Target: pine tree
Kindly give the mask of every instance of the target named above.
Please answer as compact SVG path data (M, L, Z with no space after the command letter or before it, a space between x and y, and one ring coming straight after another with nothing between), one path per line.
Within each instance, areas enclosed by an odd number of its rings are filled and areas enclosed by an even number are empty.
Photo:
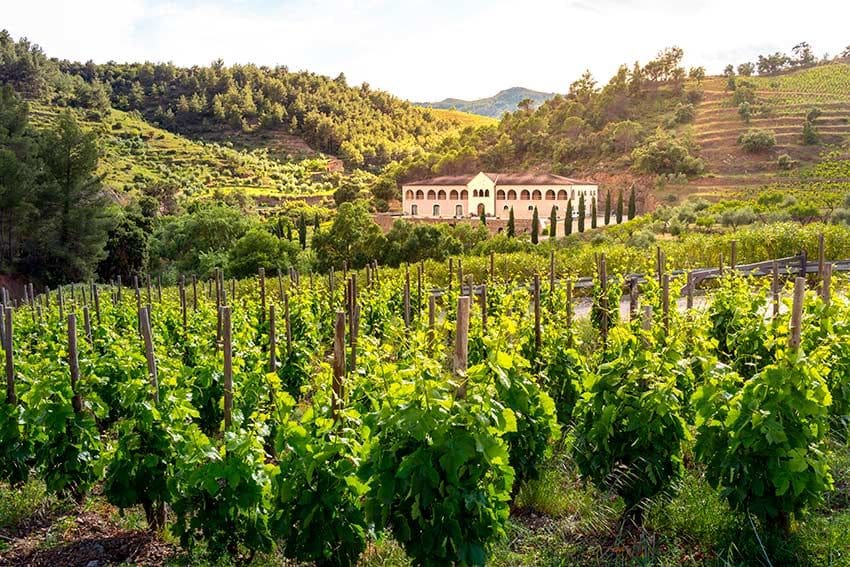
M629 198L628 205L628 220L632 220L636 215L636 197L635 190L634 186L632 186Z
M534 244L538 244L539 236L539 229L540 223L539 219L538 210L536 206L533 211L532 223L531 228L531 242Z
M579 198L578 211L578 232L583 233L585 229L585 216L586 216L584 195L582 193Z
M513 207L511 207L508 220L507 227L507 236L512 239L515 235L515 218L514 211Z
M554 238L556 237L557 223L557 208L553 206L550 214L549 237Z
M572 202L570 198L568 201L565 218L565 236L569 236L572 232L573 218L573 211Z
M297 229L298 227L298 233L299 243L302 249L306 249L307 239L307 225L306 218L303 212L299 215Z
M622 187L619 190L616 213L616 219L618 225L623 222L624 205L624 201Z
M611 195L611 191L609 190L606 195L605 206L605 226L609 225L611 220L612 206Z

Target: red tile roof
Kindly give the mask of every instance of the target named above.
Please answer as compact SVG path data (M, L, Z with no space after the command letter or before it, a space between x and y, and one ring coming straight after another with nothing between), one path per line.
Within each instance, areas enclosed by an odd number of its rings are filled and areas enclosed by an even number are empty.
M532 186L537 185L545 186L558 185L594 185L593 182L574 179L549 173L502 173L488 172L484 173L497 185L519 186L524 185ZM402 184L406 186L465 186L478 174L462 174L460 175L449 175L412 181Z

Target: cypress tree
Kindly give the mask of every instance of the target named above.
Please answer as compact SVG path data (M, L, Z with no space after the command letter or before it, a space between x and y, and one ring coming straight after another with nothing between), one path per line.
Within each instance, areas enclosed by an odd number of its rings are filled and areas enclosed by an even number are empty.
M585 229L585 216L586 216L584 195L582 193L579 198L578 211L578 232L583 233Z
M480 214L480 220L481 224L486 226L486 217L485 212L482 208L482 210Z
M597 228L597 209L596 200L594 197L591 204L591 228L593 229Z
M616 213L616 219L618 225L623 222L624 205L624 201L622 187L619 190Z
M299 243L302 249L306 249L307 239L307 224L305 216L303 212L299 215L298 224L298 233Z
M606 226L610 224L612 210L611 193L610 189L607 193L605 203L605 224Z
M531 229L531 242L534 244L538 244L539 236L539 221L538 210L536 206L533 211L533 215Z
M286 236L287 240L291 242L293 240L292 225L291 223L288 219L286 222Z
M573 211L571 198L568 201L565 218L565 225L564 223L565 231L565 236L571 235L573 222L572 220L573 216Z
M628 205L628 220L632 220L636 215L636 198L635 189L632 185L629 198Z
M557 221L557 209L553 206L550 214L549 237L554 238L556 237Z
M515 221L514 210L512 206L509 213L509 217L507 227L507 236L512 239L515 235Z
M314 227L314 232L316 233L320 231L320 225L319 216L317 212L314 217L314 224L313 229Z

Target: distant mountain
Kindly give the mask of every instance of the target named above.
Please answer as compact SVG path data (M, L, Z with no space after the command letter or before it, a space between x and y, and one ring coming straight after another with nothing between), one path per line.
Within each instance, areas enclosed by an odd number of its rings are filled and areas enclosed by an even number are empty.
M531 99L534 103L535 108L544 102L554 97L556 93L549 93L536 91L520 87L514 87L502 91L491 97L470 101L453 98L448 98L438 102L413 103L419 106L443 109L454 109L469 113L492 117L499 118L506 112L516 111L518 105L522 100Z

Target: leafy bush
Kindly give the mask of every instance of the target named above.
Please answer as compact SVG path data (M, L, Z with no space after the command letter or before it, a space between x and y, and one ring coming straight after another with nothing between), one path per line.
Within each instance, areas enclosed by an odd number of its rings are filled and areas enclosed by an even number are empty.
M736 142L746 151L750 153L756 153L765 151L775 146L776 143L774 131L763 129L751 129L746 132L741 134Z
M662 130L659 130L633 151L632 156L635 169L642 172L658 174L679 173L687 175L695 175L701 173L705 167L703 161L691 155L691 150L686 144Z
M797 165L797 161L792 159L788 154L781 154L777 159L777 164L780 169L785 170L791 170Z
M808 120L804 121L802 132L803 140L804 144L809 145L817 145L820 141L820 137L814 125L813 121L806 119Z

